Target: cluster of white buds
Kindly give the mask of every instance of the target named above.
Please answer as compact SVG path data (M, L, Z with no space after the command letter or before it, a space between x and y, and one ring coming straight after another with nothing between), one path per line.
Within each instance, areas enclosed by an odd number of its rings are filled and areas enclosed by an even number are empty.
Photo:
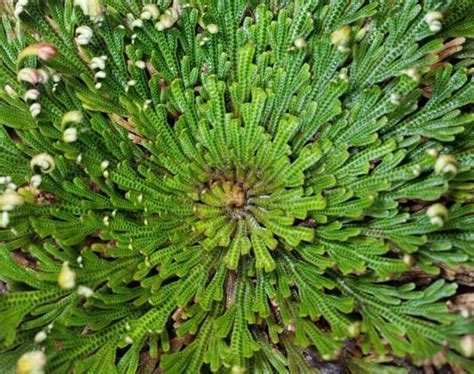
M85 45L89 44L92 39L93 35L93 30L88 26L82 25L84 26L79 26L75 31L76 36L75 40L78 45Z
M95 75L95 79L97 80L106 78L105 65L106 59L107 61L107 55L103 55L98 57L93 57L90 64L90 68L94 70L98 70ZM102 83L96 81L95 87L96 89L100 89L102 87Z
M426 214L430 220L430 223L439 227L443 227L447 219L448 215L448 209L443 205L439 203L437 203L432 205L427 209Z
M155 24L155 28L160 31L171 28L177 21L179 17L178 11L174 8L170 7L160 16L159 21Z
M0 195L0 210L4 211L11 211L17 207L23 205L24 201L23 197L14 189L7 187L7 189L1 194Z
M71 143L77 140L78 131L76 125L81 123L83 120L83 116L82 112L78 111L69 111L63 115L61 123L61 127L63 130L63 134L62 138L65 143Z
M335 31L331 34L331 40L332 44L336 45L339 51L341 52L345 52L349 51L349 46L351 39L352 28L348 25L347 25Z
M27 0L18 0L18 1L15 6L14 15L18 18L20 14L24 11L24 8L28 5L29 1Z
M20 70L19 70L17 74L17 80L21 82L22 81L27 82L31 84L36 84L38 83L43 84L48 82L49 78L49 74L46 70L42 69L24 68Z
M55 168L55 162L52 156L46 153L42 153L35 156L31 159L30 165L33 171L40 171L44 173L51 173Z
M0 178L0 184L7 186L4 192L0 194L0 209L1 213L0 218L0 228L5 228L10 224L10 219L9 212L17 207L23 205L24 201L23 197L16 191L17 185L11 182L11 176L4 176Z
M59 286L63 289L68 290L72 289L75 287L76 273L72 270L70 269L68 261L64 262L61 269L59 273L58 282Z
M442 26L441 19L442 21L443 15L441 12L437 11L430 11L425 15L424 20L427 24L431 32L438 32L441 30Z
M160 16L160 12L158 6L155 4L146 4L142 9L142 11L139 17L143 20L156 20Z
M74 5L80 7L85 15L89 16L91 20L95 22L99 22L103 20L103 18L101 6L101 1L99 0L74 0Z
M29 56L37 56L40 60L46 61L52 58L57 55L58 51L56 47L50 44L46 43L37 43L29 46L23 49L19 55L17 61L20 62L25 58Z
M22 355L18 360L16 366L16 374L44 374L45 372L44 370L46 365L47 359L46 361L46 356L43 351L38 350L34 351L28 352Z
M450 155L442 154L437 159L435 163L434 168L436 174L455 174L458 172L459 166L458 162L454 156Z
M108 160L103 160L100 165L100 167L103 173L103 176L108 179L109 173L107 169L109 165L110 164Z

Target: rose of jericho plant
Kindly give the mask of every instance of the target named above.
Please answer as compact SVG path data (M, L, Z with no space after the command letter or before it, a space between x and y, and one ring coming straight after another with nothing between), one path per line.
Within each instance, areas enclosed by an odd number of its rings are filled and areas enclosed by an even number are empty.
M457 284L443 281L441 269L472 268L474 233L474 116L469 106L474 102L473 63L474 1L362 0L249 1L237 0L152 1L130 0L4 1L0 39L0 281L0 372L5 373L125 373L150 372L159 366L164 373L230 372L235 373L313 373L327 361L344 361L352 373L407 372L404 368L381 365L401 356L413 365L450 364L472 371L473 324L467 309L451 311L445 302L456 294ZM415 284L415 274L425 274L425 283Z

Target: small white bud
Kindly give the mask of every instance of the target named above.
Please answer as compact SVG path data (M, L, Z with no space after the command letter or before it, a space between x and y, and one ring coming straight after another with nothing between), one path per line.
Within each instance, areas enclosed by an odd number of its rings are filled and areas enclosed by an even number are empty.
M83 25L84 26L79 26L75 31L76 35L81 35L90 39L93 37L93 31L89 26Z
M65 113L62 118L61 123L61 127L64 127L66 124L71 123L78 124L82 122L83 120L83 115L81 111L73 110L75 111L70 111Z
M68 290L69 289L73 289L75 286L76 273L70 269L69 264L68 262L64 262L62 266L61 270L59 274L58 283L61 288L64 289Z
M301 49L306 47L307 45L307 43L305 39L301 37L294 39L294 44L297 49Z
M34 174L30 179L30 185L36 188L40 186L42 182L42 176L38 174Z
M135 81L137 80L129 80L127 83L128 86L135 86L137 82Z
M140 17L144 20L156 20L160 16L160 12L158 6L155 4L145 4L143 8Z
M99 83L96 83L94 87L98 90L99 89L102 87L102 83L98 82Z
M104 216L103 220L102 220L104 225L107 226L111 225L110 224L110 220L109 216Z
M425 21L428 23L430 23L435 20L440 20L443 18L443 14L441 12L437 11L430 11L426 14L425 19Z
M9 214L7 211L2 211L0 217L0 228L6 228L9 224L10 223Z
M104 170L108 168L109 164L110 164L108 160L103 160L100 165L102 171L103 170Z
M439 156L435 163L434 168L436 174L456 174L458 171L458 163L455 157L451 155L446 155L444 154Z
M9 85L5 85L4 88L5 91L8 95L12 97L16 97L18 96L15 90Z
M94 69L104 70L105 68L105 59L101 57L94 57L91 59L90 68L96 70Z
M31 100L37 100L40 95L40 91L36 89L31 89L27 91L26 92L24 96L24 100L26 101Z
M53 157L50 155L46 153L42 153L35 156L31 159L30 165L33 170L39 168L41 172L45 173L49 173L53 171L55 167L55 163Z
M140 69L145 69L146 67L146 63L143 61L140 60L135 62L135 66Z
M33 103L29 108L30 112L32 117L35 118L41 113L41 105L38 103Z
M208 24L206 27L207 31L212 34L217 34L219 32L219 28L218 25L214 24Z
M430 155L432 157L437 157L439 155L439 151L435 148L431 148L426 151L428 155Z
M46 340L47 336L46 332L44 331L40 331L35 335L34 342L38 344Z
M474 335L464 335L466 336L462 337L460 343L463 355L469 358L474 356Z
M125 338L125 342L128 344L132 344L133 342L133 340L130 336L126 336Z
M42 82L42 78L38 70L30 68L24 68L20 70L19 70L17 74L17 80L19 81L23 81L27 82L31 84L41 83Z
M443 205L439 203L437 203L432 205L427 209L426 214L430 220L430 223L434 225L439 227L443 227L448 216L448 209Z
M135 20L131 23L131 27L132 29L135 28L142 28L143 26L143 21L141 19L137 19Z
M95 75L95 78L98 79L102 79L106 78L107 74L106 76L106 72L102 71L98 71Z
M65 143L71 143L76 141L78 133L76 128L74 127L68 127L63 133L63 134L62 138Z
M33 351L26 353L21 356L17 362L16 369L16 374L43 374L45 373L44 369L46 365L46 356L43 351Z
M94 293L92 289L88 287L81 285L79 285L77 291L77 293L81 296L83 296L87 298L91 297L93 294Z

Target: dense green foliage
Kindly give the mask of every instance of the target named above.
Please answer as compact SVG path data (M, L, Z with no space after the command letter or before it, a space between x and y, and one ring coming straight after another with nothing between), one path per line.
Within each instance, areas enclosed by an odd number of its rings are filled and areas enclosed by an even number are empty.
M445 300L456 294L457 284L443 281L439 268L473 267L474 252L474 116L469 107L474 101L473 65L474 1L397 0L263 1L223 0L157 1L135 0L31 0L4 4L0 42L0 272L5 290L0 295L0 372L37 373L135 373L143 362L155 362L167 373L230 372L267 373L312 373L322 361L344 359L351 371L405 373L405 369L381 365L394 356L407 357L414 365L452 363L471 371L474 327L469 314L449 311ZM432 275L431 283L421 286L409 281L412 269ZM343 345L353 339L363 358L348 358Z

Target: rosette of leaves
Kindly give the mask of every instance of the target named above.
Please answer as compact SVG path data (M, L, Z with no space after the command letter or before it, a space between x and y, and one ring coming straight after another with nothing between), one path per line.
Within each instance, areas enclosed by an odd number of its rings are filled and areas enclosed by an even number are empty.
M0 166L1 184L0 277L4 284L0 299L0 371L74 373L130 373L159 367L166 373L228 372L271 373L311 373L328 360L346 360L351 372L406 372L378 364L400 355L415 365L451 363L472 370L473 325L468 312L454 313L447 308L446 299L456 294L456 283L447 284L439 275L441 268L471 267L473 255L474 117L469 108L474 101L472 74L472 1L364 1L360 0L302 1L161 1L117 0L50 1L32 0L4 4L0 51ZM411 282L413 270L431 275L423 286ZM346 352L347 342L355 343L357 360Z

